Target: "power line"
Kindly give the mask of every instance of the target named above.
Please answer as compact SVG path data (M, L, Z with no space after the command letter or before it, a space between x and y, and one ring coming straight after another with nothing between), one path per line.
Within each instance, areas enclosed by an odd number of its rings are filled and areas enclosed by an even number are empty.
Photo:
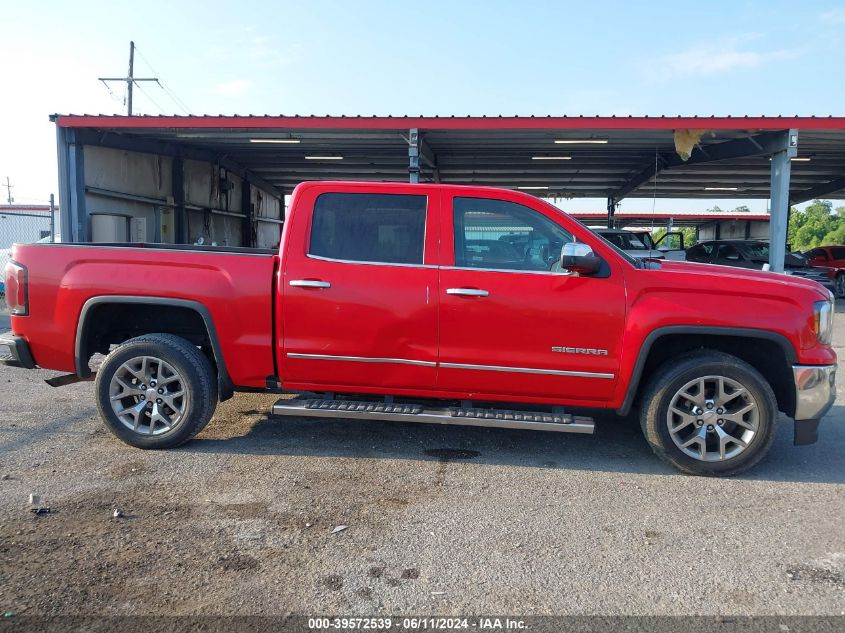
M191 108L169 88L165 85L163 81L159 79L157 82L162 89L179 108L186 114L191 115ZM141 59L147 66L153 74L158 76L159 74L152 66L151 64L138 47L136 45L136 51Z
M139 84L138 89L156 106L161 114L165 115L167 114L164 108L159 105Z

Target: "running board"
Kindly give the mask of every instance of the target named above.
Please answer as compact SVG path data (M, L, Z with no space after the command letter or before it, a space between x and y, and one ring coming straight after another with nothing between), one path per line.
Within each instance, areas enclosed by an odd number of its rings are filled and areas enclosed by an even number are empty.
M592 418L567 414L485 408L461 407L430 407L419 404L409 404L382 402L368 402L348 400L304 399L281 399L271 408L274 415L414 422L436 424L522 429L589 434L593 434L595 426Z

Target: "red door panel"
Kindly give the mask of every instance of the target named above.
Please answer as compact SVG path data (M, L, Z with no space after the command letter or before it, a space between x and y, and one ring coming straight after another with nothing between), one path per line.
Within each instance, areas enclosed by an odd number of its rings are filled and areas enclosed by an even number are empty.
M400 250L414 248L400 227L387 226L373 216L357 216L348 222L342 235L333 229L334 215L324 227L316 220L313 238L311 223L302 221L302 214L309 216L320 194L326 194L325 186L302 191L294 206L295 215L286 244L286 255L280 280L282 347L279 362L283 384L292 388L320 387L329 390L364 388L433 388L436 379L438 278L436 262L439 214L437 193L424 186L414 190L414 196L423 198L425 206L424 244L418 245L423 259L418 264L356 261L323 256L334 251L345 257L364 259L375 255L385 239ZM350 185L334 185L330 193L392 196L391 185ZM361 210L354 206L342 212L367 214L373 210ZM406 199L409 193L406 187L401 193ZM327 227L329 235L317 235ZM337 244L340 239L350 243Z
M438 386L443 389L506 395L562 398L573 401L605 400L610 398L615 386L625 308L623 288L619 278L596 279L555 274L540 274L442 269L441 274L441 353ZM489 292L488 296L478 297L446 294L449 288L475 288ZM470 365L463 369L454 365Z
M608 264L604 277L582 277L552 271L563 243L576 239L589 243L600 256L605 247L594 235L541 201L503 192L499 201L489 205L480 198L462 198L460 192L442 199L441 225L444 268L440 270L440 367L437 386L445 390L467 392L468 397L489 395L562 399L573 403L598 404L611 398L616 384L626 308L623 274ZM457 231L453 231L456 214L459 218ZM501 201L520 206L517 210Z

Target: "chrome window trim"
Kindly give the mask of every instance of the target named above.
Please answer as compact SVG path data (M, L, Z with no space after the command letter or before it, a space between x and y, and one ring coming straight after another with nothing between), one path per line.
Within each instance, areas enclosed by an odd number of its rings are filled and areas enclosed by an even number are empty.
M287 353L287 357L295 359L347 361L352 362L375 363L386 363L436 367L437 363L433 361L425 361L408 359L396 358L364 357L316 354L296 353Z
M561 271L543 271L525 270L503 269L482 268L470 267L446 266L441 266L438 268L445 270L475 271L482 272L493 272L517 274L526 274L543 275L568 277L573 275L572 273Z
M413 264L386 262L368 261L348 260L338 259L314 255L306 253L306 258L323 261L346 264L352 264L373 265L399 267L410 268L416 268L433 269L440 268L436 265L426 264Z
M578 371L502 366L479 365L471 364L434 362L409 359L331 355L319 354L295 353L288 352L286 357L294 359L343 361L352 362L401 364L430 367L440 367L444 368L523 373L605 379L612 379L616 376L611 373L605 373Z
M544 369L504 366L477 365L473 364L455 363L448 363L442 362L438 365L444 368L478 370L504 372L527 373L533 374L566 376L592 378L607 379L613 379L616 375L609 373L603 373L579 371Z

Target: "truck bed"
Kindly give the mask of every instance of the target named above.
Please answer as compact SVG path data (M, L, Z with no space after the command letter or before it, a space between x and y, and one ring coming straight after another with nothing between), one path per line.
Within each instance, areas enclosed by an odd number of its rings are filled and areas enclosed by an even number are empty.
M189 302L210 317L228 373L235 386L265 386L267 377L274 374L273 345L272 282L278 259L274 251L229 247L153 244L34 244L13 246L12 259L26 267L29 280L29 315L12 317L12 330L28 339L34 360L39 365L75 373L87 371L87 354L77 348L80 320L86 305L104 296L116 301L126 298ZM127 308L126 317L131 320L132 310Z

